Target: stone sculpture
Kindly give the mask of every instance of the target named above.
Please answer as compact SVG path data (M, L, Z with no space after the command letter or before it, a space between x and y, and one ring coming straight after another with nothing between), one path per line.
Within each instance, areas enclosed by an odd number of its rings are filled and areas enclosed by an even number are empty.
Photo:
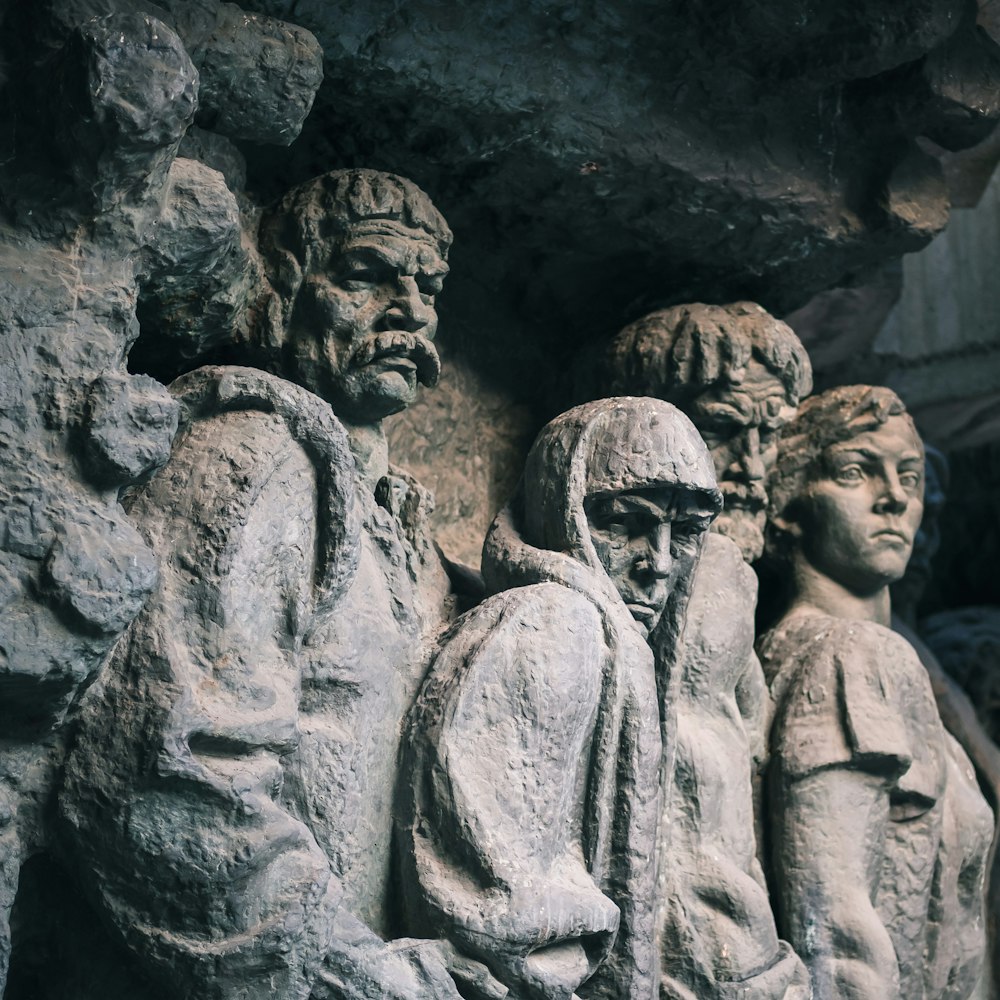
M165 469L133 500L130 514L160 561L162 582L82 705L60 802L68 851L92 902L133 955L136 981L169 997L457 998L440 946L433 942L391 941L396 925L390 849L400 723L425 672L428 642L447 617L448 580L424 527L429 498L418 484L389 469L380 420L411 402L419 384L437 380L434 297L445 274L450 231L425 194L406 179L366 169L327 173L293 190L262 222L261 245L274 290L252 354L275 372L235 367L200 368L170 387L182 410L182 428Z
M888 389L855 386L832 389L806 401L781 435L776 470L770 485L768 555L782 566L789 587L784 614L757 646L775 702L768 798L778 925L809 967L817 998L968 998L977 984L984 950L983 875L993 822L966 757L941 724L927 675L910 643L890 629L889 585L902 576L922 517L923 446L900 400Z
M753 303L738 303L727 306L688 305L657 311L627 327L580 372L580 379L613 391L652 394L678 405L690 418L709 446L725 505L708 538L694 579L674 704L676 732L674 773L665 798L661 839L662 963L661 998L807 998L809 981L801 962L777 936L762 868L758 860L754 820L754 778L764 761L770 699L753 647L757 578L749 566L763 551L767 475L775 459L777 435L811 385L809 359L791 329Z
M127 370L126 361L139 333L138 310L145 293L169 274L175 296L188 301L195 270L204 291L207 271L230 279L246 265L236 200L215 171L186 157L182 147L196 115L209 116L219 106L207 83L206 62L224 60L227 41L212 32L215 21L245 25L239 52L257 59L266 46L272 63L291 49L273 35L295 36L296 80L234 80L248 106L267 105L273 131L256 139L288 143L297 135L322 75L319 47L309 32L217 2L191 4L146 5L114 0L41 0L33 4L4 5L0 66L0 494L0 883L0 991L13 998L19 987L7 982L10 951L8 920L16 895L30 909L34 892L20 888L26 867L50 861L49 803L63 754L62 724L68 707L137 614L156 585L157 561L119 504L119 491L143 482L166 461L178 421L178 404L156 380ZM31 923L24 912L17 921L22 930ZM263 47L258 33L272 34Z
M703 534L721 506L708 453L689 421L671 405L655 399L625 397L588 403L563 413L542 430L530 451L518 494L494 522L484 548L484 576L493 595L459 621L432 667L409 728L406 798L400 810L400 847L409 926L418 932L440 934L491 969L490 989L466 995L547 998L649 998L656 991L655 848L659 811L666 693Z

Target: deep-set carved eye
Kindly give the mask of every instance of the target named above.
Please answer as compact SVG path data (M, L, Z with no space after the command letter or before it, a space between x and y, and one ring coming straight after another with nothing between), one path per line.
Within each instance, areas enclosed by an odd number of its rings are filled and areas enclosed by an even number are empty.
M434 295L441 291L443 280L442 276L431 276L417 275L417 282L419 288L428 294Z
M359 289L372 286L378 283L379 277L375 269L364 267L353 269L342 276L341 283L345 288L352 289Z
M838 470L836 477L837 481L849 483L861 482L864 478L864 473L860 466L856 465L848 465Z

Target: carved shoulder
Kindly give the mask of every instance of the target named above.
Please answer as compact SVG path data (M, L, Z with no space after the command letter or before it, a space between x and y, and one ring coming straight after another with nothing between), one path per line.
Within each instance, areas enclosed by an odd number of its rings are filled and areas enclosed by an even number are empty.
M886 628L870 622L840 619L817 614L799 616L778 626L762 640L759 650L775 703L775 716L771 742L772 752L786 777L797 778L827 767L850 766L875 771L894 781L906 772L917 753L915 728L908 723L910 681L906 658L913 655L912 649Z

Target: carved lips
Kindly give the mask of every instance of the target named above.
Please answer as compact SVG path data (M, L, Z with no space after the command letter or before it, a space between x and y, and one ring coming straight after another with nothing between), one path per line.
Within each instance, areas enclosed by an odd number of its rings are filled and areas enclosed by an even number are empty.
M892 544L898 544L902 546L907 546L911 545L912 541L911 537L903 531L895 528L887 527L878 530L872 533L870 538L885 541Z
M395 369L404 375L415 371L417 379L426 386L435 386L440 376L441 364L439 356L432 342L420 333L405 331L385 331L370 336L360 345L351 358L351 367L359 368L379 362L386 368Z

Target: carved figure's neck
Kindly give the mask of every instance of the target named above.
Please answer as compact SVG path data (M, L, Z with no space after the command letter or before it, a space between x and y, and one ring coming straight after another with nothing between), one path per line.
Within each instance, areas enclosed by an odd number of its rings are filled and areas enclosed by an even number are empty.
M793 559L794 589L795 595L790 610L813 608L836 618L871 621L890 628L891 616L891 605L888 585L883 586L869 594L861 594L851 590L820 572L798 553Z
M352 452L354 456L360 481L369 492L373 492L378 483L388 472L388 454L387 441L381 423L354 424L345 420L343 423L348 435Z

